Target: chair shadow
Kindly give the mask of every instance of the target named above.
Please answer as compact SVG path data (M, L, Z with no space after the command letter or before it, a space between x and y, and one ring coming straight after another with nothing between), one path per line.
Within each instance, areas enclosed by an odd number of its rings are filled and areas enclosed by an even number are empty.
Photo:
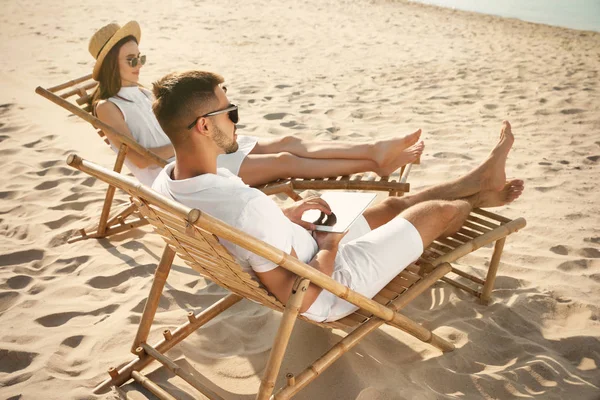
M521 397L544 399L580 398L594 400L600 390L600 341L597 337L584 335L557 339L547 338L542 330L546 314L534 312L548 308L547 294L521 286L518 280L501 276L495 301L489 306L479 305L472 296L440 282L408 306L402 313L458 345L454 352L443 354L433 349L415 351L415 346L424 346L415 339L390 327L379 328L341 357L329 368L294 397L298 399L320 399L325 393L328 399L361 399L366 388L375 388L387 398L422 399L456 398L457 393L485 398L507 399ZM346 335L340 330L329 331L303 321L297 321L276 384L276 390L285 385L286 372L298 374ZM194 353L193 345L186 356L176 362L225 399L254 399L269 353L268 349L254 354L238 355L236 361L246 365L255 378L244 377L251 386L239 391L239 382L232 388L219 387L207 377L218 368L219 359ZM199 397L194 389L161 366L147 375L178 398L194 399ZM210 343L223 337L223 330L216 326L199 328L195 335ZM266 329L256 332L263 341L270 342L275 334L280 314L268 311L277 320ZM170 294L183 306L190 305L190 293L177 290ZM245 300L231 308L242 307L239 313L252 313L257 305ZM233 333L244 329L245 318L237 318L237 328L228 321ZM141 390L135 385L129 384L123 387L127 391ZM205 288L196 293L200 296L211 290ZM180 358L183 352L174 351ZM222 382L232 382L220 377Z
M548 294L527 286L515 278L498 276L491 306L480 305L472 296L449 285L439 282L407 306L402 313L455 344L458 348L454 352L443 354L390 327L380 328L370 334L294 397L298 399L319 399L325 392L330 399L362 399L365 389L375 387L388 398L423 399L456 398L456 393L477 394L483 398L572 398L574 392L583 393L577 398L592 399L600 389L600 341L597 337L584 335L564 338L548 338L543 331L546 315L555 311L556 304ZM234 378L234 387L220 387L209 377L220 365L221 361L206 351L207 343L223 341L225 328L232 334L243 332L248 320L243 314L263 318L263 327L255 332L261 341L272 342L276 332L280 315L244 299L191 336L202 339L202 345L187 352L185 358L176 350L182 343L169 352L179 365L225 399L254 399L269 355L269 348L229 354L245 366L245 383L252 386L241 388ZM329 331L302 321L297 321L276 384L276 390L285 385L285 373L297 374L305 369L346 335L340 330ZM212 283L184 288L174 287L168 281L160 304L165 304L165 295L185 311L204 310L229 292ZM116 246L105 239L98 241L110 253L141 274L151 276L156 264L139 264L120 248L144 252L158 262L161 256L137 240ZM196 399L199 395L193 388L161 366L147 375L179 399ZM174 264L172 270L201 281L202 277L189 267ZM149 399L154 397L138 385L129 383L121 388L126 391L138 391ZM130 322L136 322L143 309L141 305L130 311L136 315ZM156 315L160 318L166 307L161 306ZM219 377L225 385L233 381ZM225 319L227 324L219 324L219 318ZM181 324L185 321L183 310Z

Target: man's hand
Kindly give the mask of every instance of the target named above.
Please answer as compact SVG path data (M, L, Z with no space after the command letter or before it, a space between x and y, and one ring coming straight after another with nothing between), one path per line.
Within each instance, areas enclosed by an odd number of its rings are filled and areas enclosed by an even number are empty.
M315 224L301 220L302 216L305 211L316 209L328 215L332 212L328 204L322 198L315 196L310 196L305 199L295 202L292 206L282 209L285 216L291 221L303 227L308 230L315 230Z
M342 239L348 232L348 231L341 233L314 231L313 236L317 243L319 250L324 250L337 251L339 243Z

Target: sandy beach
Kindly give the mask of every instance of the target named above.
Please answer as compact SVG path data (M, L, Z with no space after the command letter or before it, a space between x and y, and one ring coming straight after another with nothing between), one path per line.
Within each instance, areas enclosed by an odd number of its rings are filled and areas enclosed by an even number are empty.
M229 99L240 106L239 132L262 137L293 135L307 139L367 141L422 129L426 147L421 164L411 170L412 191L468 172L482 160L497 141L503 119L510 120L517 140L506 165L509 177L525 179L525 192L519 200L497 211L510 218L526 217L527 227L507 240L491 305L483 307L469 295L440 281L403 312L456 345L456 351L445 354L386 325L372 334L294 398L301 399L377 400L474 399L600 399L600 87L600 33L579 31L405 2L331 0L275 3L263 0L207 2L185 0L173 2L147 1L93 3L69 0L60 3L29 0L4 2L0 30L0 163L4 172L0 182L0 399L123 399L116 390L97 397L91 389L107 376L106 369L126 362L163 243L148 227L107 239L65 243L76 230L93 224L99 216L107 185L65 165L70 152L111 168L116 157L87 123L34 93L35 86L50 87L92 72L93 60L87 50L89 36L106 23L138 20L142 28L141 51L149 56L140 80L146 85L173 70L203 69L220 73L227 81ZM167 354L185 368L193 368L224 399L254 399L281 315L243 300ZM227 291L203 279L176 257L150 338L184 322L186 311L200 311L225 295ZM282 372L299 372L345 335L341 330L326 331L301 321L295 327ZM202 398L192 388L156 364L146 374L180 399ZM484 278L492 248L483 248L457 262L465 271ZM153 399L150 393L130 383L121 388L133 399ZM127 195L117 193L118 202L127 203Z

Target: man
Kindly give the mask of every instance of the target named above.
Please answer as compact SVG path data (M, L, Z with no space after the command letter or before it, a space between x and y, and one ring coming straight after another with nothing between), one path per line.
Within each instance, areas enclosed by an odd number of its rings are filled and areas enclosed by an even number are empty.
M154 84L155 101L152 107L160 124L174 146L177 159L160 173L153 186L155 190L190 207L197 208L296 257L339 282L368 297L372 297L408 265L419 257L425 247L438 237L454 233L461 227L473 207L491 207L504 205L518 198L523 190L523 182L519 180L506 181L504 170L506 159L514 140L509 122L503 122L500 141L481 165L463 177L405 197L391 197L379 204L368 208L349 230L348 235L318 232L313 235L305 229L313 227L301 221L303 211L317 209L329 214L331 210L323 200L316 198L306 199L282 210L266 195L245 185L240 179L224 169L216 169L218 154L235 152L237 148L236 137L237 107L231 105L222 86L223 78L213 73L198 71L168 74ZM272 294L285 304L290 295L295 275L283 268L229 242L223 242L246 271L256 276ZM307 317L317 321L339 320L357 308L314 285L310 285L300 310Z

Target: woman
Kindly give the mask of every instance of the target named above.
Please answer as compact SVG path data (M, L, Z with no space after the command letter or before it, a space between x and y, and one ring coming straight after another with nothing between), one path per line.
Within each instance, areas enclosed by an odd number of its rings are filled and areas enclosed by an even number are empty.
M417 143L420 135L420 130L404 137L379 141L373 144L356 144L340 142L308 142L292 136L269 140L242 135L238 136L239 149L235 153L219 156L218 167L224 167L242 178L245 183L252 186L263 184L279 178L295 177L304 178L316 178L336 176L368 171L373 171L382 176L389 175L400 167L418 159L424 148L423 141ZM151 109L153 98L151 92L138 85L140 70L147 58L140 54L138 47L141 36L140 28L137 22L131 21L122 27L114 23L105 26L95 33L90 40L89 51L96 60L92 76L99 84L92 98L94 110L99 119L113 127L119 132L129 136L162 158L167 159L174 157L174 151L168 138L161 128ZM134 151L129 149L126 159L127 165L140 182L151 185L161 168ZM118 148L120 141L106 132L114 149Z

